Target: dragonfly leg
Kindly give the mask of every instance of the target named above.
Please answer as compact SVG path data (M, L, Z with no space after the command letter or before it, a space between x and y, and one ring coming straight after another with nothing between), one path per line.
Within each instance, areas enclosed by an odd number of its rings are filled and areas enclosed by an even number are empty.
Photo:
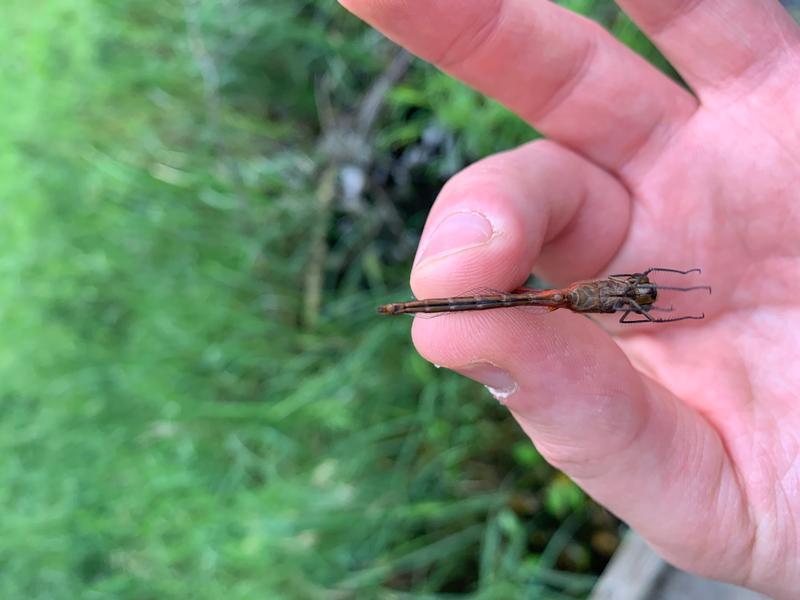
M646 318L641 319L633 320L626 319L630 314L636 311L626 310L619 320L620 323L632 324L633 323L659 322L663 322L664 320L654 318L645 312L640 313L636 313Z
M646 308L640 305L632 299L628 298L621 298L617 306L619 310L624 310L624 314L620 318L619 322L628 324L649 322L654 323L658 323L675 322L685 320L699 320L704 318L704 314L697 316L692 315L679 317L667 318L658 318L654 317L648 313ZM633 320L627 319L631 313L635 313L644 318Z
M624 314L620 318L619 322L628 324L639 323L659 323L674 322L686 320L699 320L705 317L704 312L699 315L693 315L669 318L656 318L649 314L646 309L631 299L626 299L619 304L627 304L631 307L618 310L624 310ZM644 318L634 320L627 319L631 313L635 313Z
M644 308L634 301L630 300L632 308L625 310L619 321L621 323L634 323L655 322L660 321L648 314ZM635 313L645 318L634 320L629 320L628 318L631 313Z
M625 320L626 315L634 311L627 311L620 319L619 323L625 323L629 324L636 323L644 323L648 322L655 323L661 323L674 322L686 320L702 320L706 316L702 313L699 315L693 315L671 318L662 319L660 318L655 318L645 313L639 313L640 315L645 317L645 319L633 320Z
M634 300L630 298L620 298L615 307L613 307L617 310L625 311L618 322L623 323L633 323L655 321L655 318L648 314L646 309L639 304ZM644 319L632 321L627 319L632 312L642 316Z
M704 285L685 287L665 286L657 285L657 284L652 286L654 289L659 290L687 291L700 290L700 289L708 291L710 295L713 289L709 286Z
M669 272L681 274L686 275L692 273L702 273L701 268L694 268L684 271L676 269L666 268L652 267L641 273L645 276L652 272Z
M633 273L613 274L609 277L623 277L646 276L652 272L669 272L676 273L684 275L694 273L701 273L701 268L695 268L687 270L686 271L668 268L651 267L641 273Z

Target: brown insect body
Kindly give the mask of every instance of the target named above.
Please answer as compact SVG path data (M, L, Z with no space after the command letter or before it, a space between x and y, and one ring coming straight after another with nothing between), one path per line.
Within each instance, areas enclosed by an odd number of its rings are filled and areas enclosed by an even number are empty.
M614 313L635 305L645 310L650 310L657 298L657 290L646 275L634 276L611 276L606 279L586 281L575 283L565 288L569 301L567 308L575 312L590 313Z
M702 319L705 315L661 319L650 316L649 311L656 308L654 304L658 296L658 289L668 289L682 291L701 289L712 290L707 286L695 286L683 288L657 285L649 279L649 272L662 271L684 274L701 271L697 268L686 271L662 268L652 268L640 273L611 275L607 278L574 283L561 289L537 290L522 288L511 292L468 295L446 298L437 298L390 304L377 307L380 314L406 314L456 312L493 309L520 306L539 306L553 310L564 308L580 313L623 313L620 322L625 323L652 322L666 322L690 319ZM626 319L631 313L641 315L643 319L633 320Z

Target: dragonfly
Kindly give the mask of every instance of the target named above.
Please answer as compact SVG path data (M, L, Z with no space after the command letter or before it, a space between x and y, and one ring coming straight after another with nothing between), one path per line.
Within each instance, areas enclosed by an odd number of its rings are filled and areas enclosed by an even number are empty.
M706 314L661 318L651 315L652 311L672 312L673 308L654 306L660 290L684 291L705 290L711 293L711 286L699 285L684 287L660 285L649 279L652 273L664 272L685 275L702 272L699 268L684 270L660 267L652 267L638 273L613 274L603 279L580 281L562 288L540 290L528 288L519 288L510 292L495 291L444 298L427 299L387 304L378 307L378 313L386 315L447 313L517 307L540 307L548 312L563 308L578 313L622 313L619 322L628 324L641 323L662 323L704 319Z

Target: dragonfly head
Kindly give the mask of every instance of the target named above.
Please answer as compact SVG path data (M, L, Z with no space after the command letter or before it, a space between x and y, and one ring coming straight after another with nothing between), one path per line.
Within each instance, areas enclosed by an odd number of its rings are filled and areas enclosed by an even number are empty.
M637 275L633 284L633 298L641 307L649 307L653 305L657 298L657 289L655 284L651 282L646 275Z

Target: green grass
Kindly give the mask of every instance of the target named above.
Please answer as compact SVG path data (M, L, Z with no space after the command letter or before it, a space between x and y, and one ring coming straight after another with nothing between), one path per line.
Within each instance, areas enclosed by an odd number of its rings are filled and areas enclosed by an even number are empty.
M221 3L205 1L14 0L4 9L0 133L8 148L0 154L0 437L3 447L0 463L0 598L219 598L424 597L445 592L483 597L583 597L613 544L614 521L543 463L504 410L480 388L424 363L409 346L408 322L373 319L372 306L404 289L409 257L393 258L389 250L415 231L431 195L449 173L478 156L520 143L533 133L504 110L419 64L392 93L377 143L383 162L415 143L431 124L445 130L453 148L413 180L421 185L392 192L409 229L394 233L369 214L356 221L379 224L346 234L349 214L337 211L327 233L331 262L326 269L322 312L315 327L302 327L303 288L320 168L314 82L327 77L335 106L351 106L391 53L387 43L328 2Z

